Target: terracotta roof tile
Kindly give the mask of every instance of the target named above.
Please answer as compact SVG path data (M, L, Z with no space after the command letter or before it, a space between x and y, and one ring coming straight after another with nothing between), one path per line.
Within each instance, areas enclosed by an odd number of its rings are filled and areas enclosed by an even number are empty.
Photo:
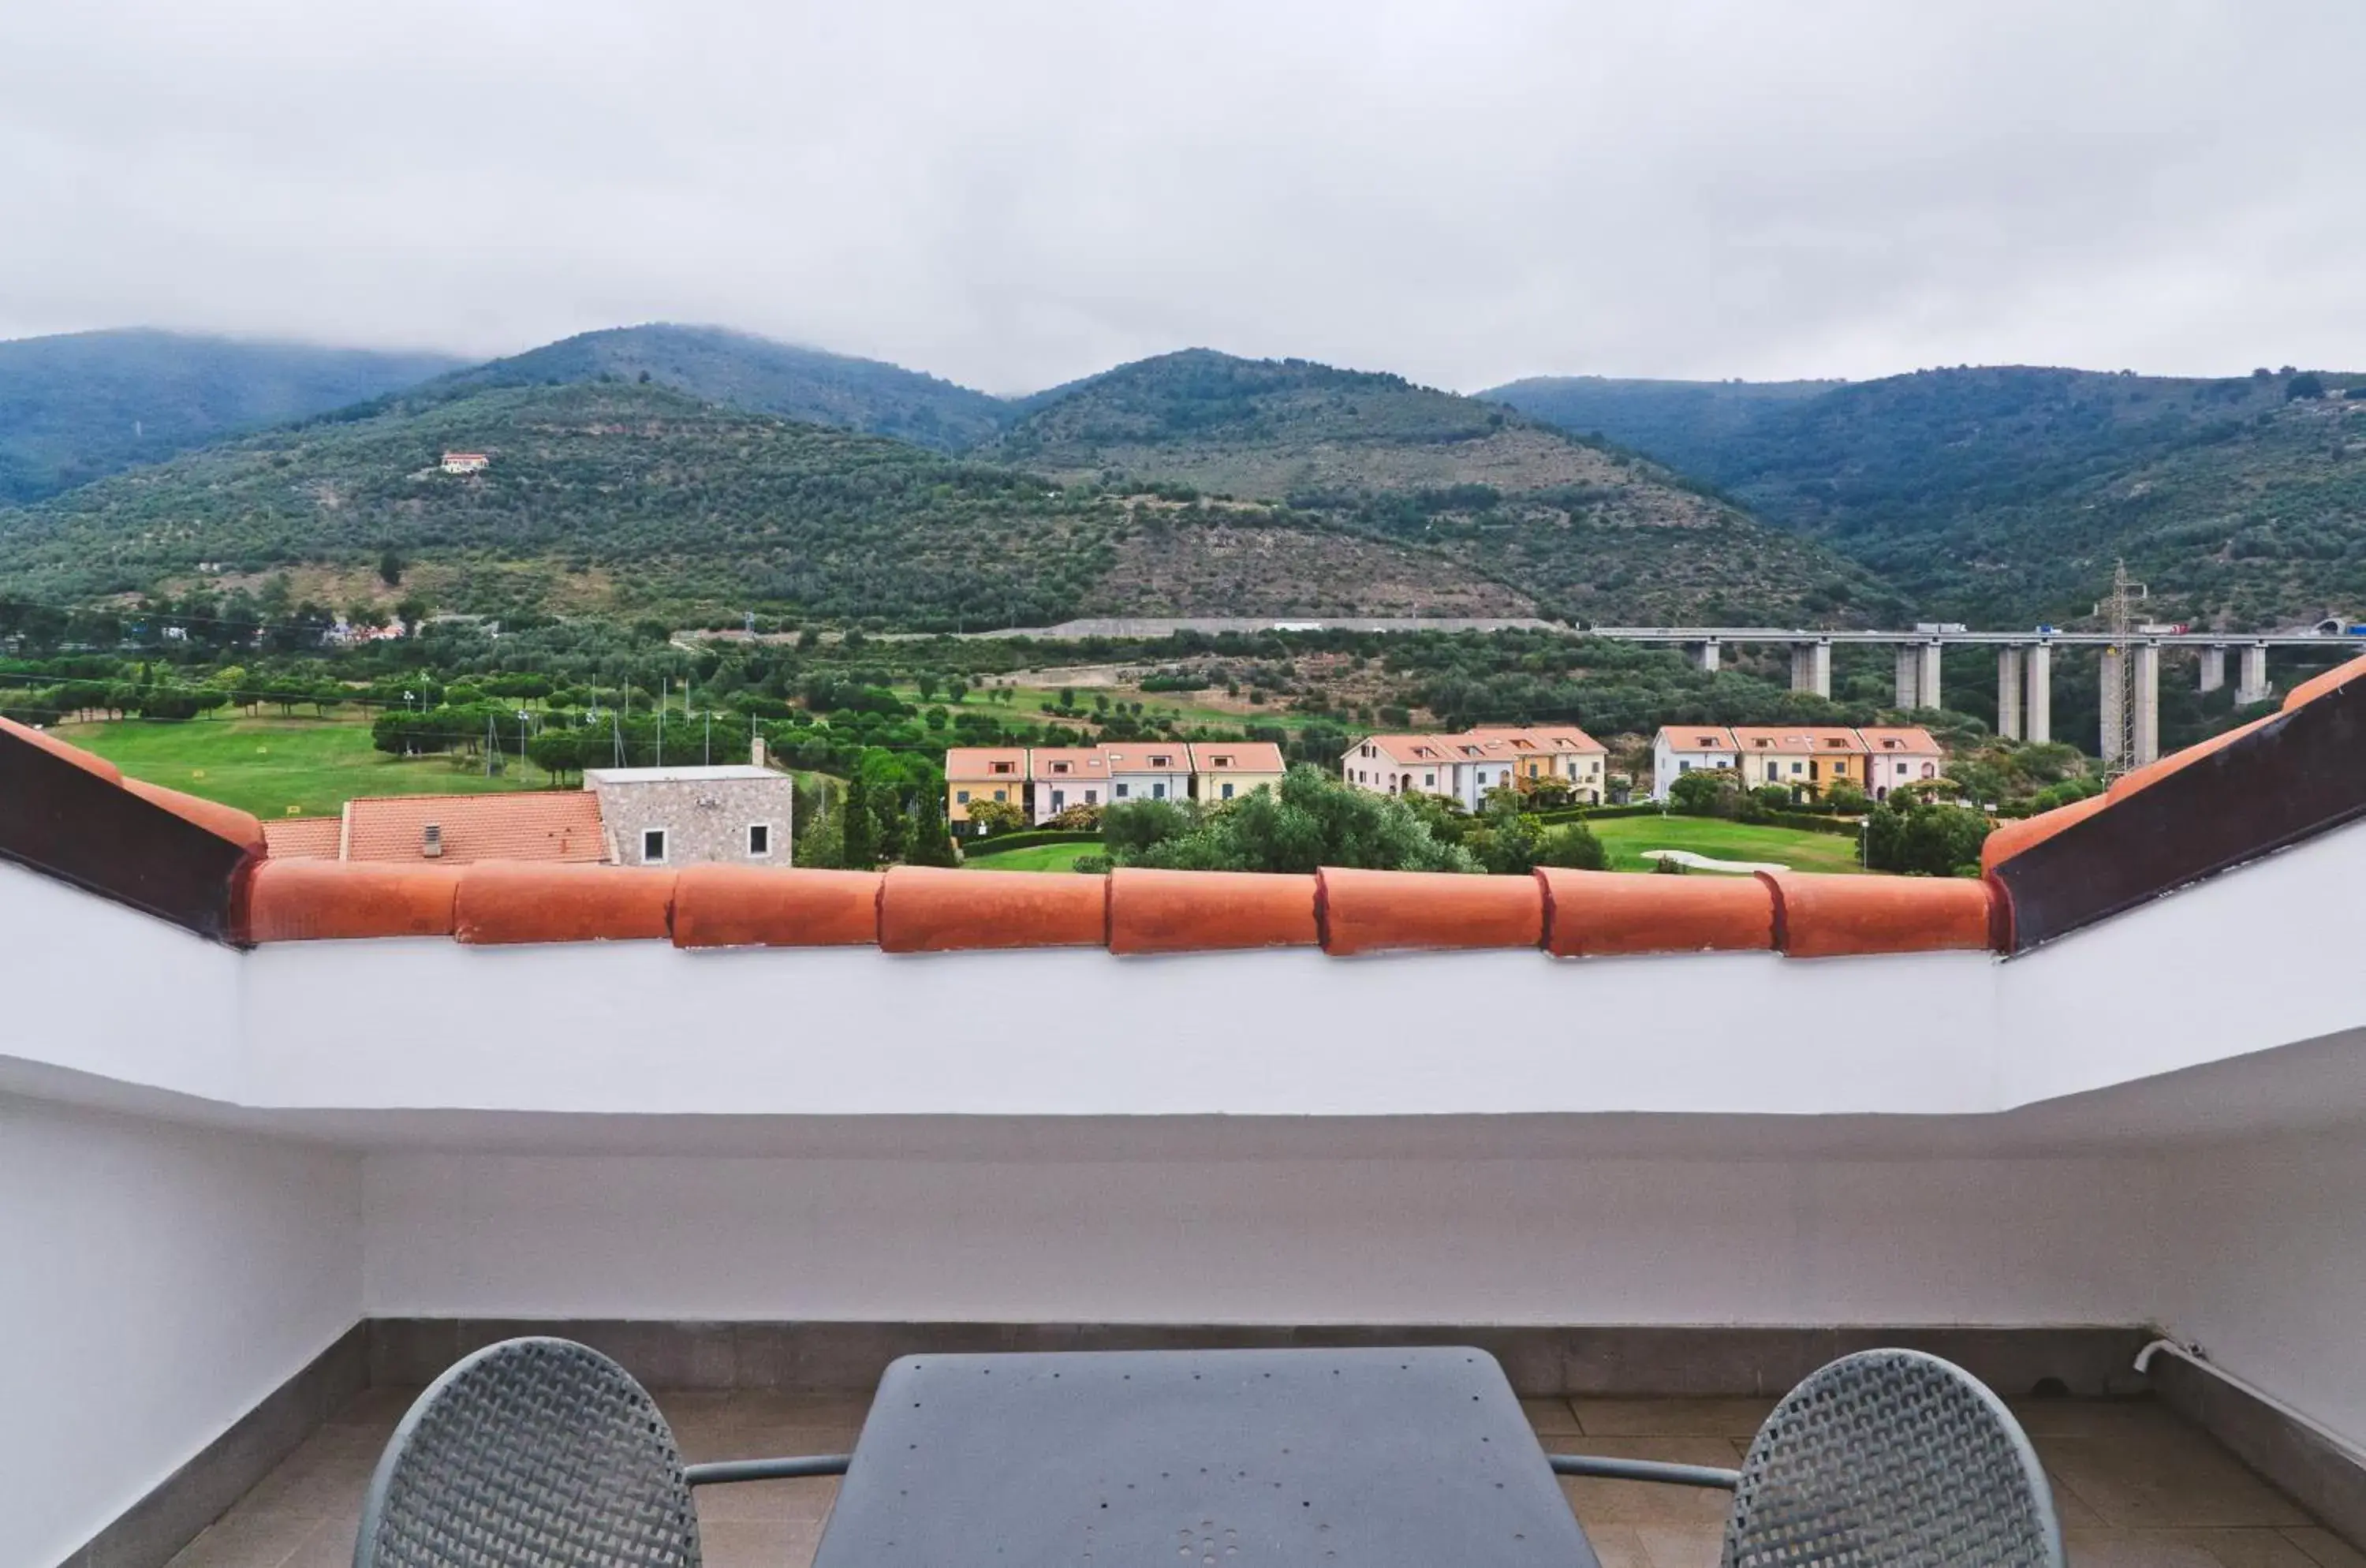
M899 953L1101 944L1107 941L1108 877L1077 874L978 871L899 866L886 872L879 901L879 942L884 950Z
M1774 946L1791 958L1987 949L1996 939L1991 886L1983 879L1760 872L1754 874L1774 892Z
M456 931L456 897L461 873L457 868L347 864L330 859L267 859L256 866L249 881L245 940L254 942L403 936L451 936Z
M1028 753L1025 748L951 748L945 753L945 774L948 781L1024 781L1028 775Z
M1548 911L1548 951L1561 957L1597 956L1713 951L1768 951L1774 947L1774 903L1771 889L1751 876L1672 875L1539 868L1535 874L1544 886Z
M463 865L492 861L598 863L606 855L598 796L591 791L536 791L466 795L380 796L353 799L346 806L348 861ZM432 823L441 829L442 853L433 858L423 854L424 829Z
M1320 939L1317 919L1318 878L1310 874L1274 874L1119 868L1109 878L1109 947L1117 953L1144 953L1316 944Z
M1327 953L1343 955L1379 951L1538 946L1544 940L1543 886L1531 877L1325 868L1318 872L1323 945Z
M541 943L603 940L660 940L670 937L676 872L659 868L488 861L458 868L454 932L462 942L479 944Z
M877 942L882 874L873 872L807 870L784 874L772 867L695 863L679 871L674 896L672 935L677 947L862 945Z
M1189 749L1196 771L1211 773L1280 773L1287 771L1279 747L1272 742L1192 742Z
M301 817L265 819L262 822L268 855L276 860L319 859L334 860L339 858L343 822L340 817Z

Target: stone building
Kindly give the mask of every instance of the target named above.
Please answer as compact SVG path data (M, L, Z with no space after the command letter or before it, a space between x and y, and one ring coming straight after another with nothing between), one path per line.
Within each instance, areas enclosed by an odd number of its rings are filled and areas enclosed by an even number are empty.
M597 797L606 837L607 859L621 865L672 865L705 863L785 866L791 864L793 781L789 775L751 764L586 770L584 787Z

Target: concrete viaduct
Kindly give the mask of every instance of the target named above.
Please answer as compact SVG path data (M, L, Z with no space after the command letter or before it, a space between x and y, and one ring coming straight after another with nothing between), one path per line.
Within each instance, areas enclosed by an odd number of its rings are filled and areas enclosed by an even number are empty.
M1724 644L1787 645L1791 650L1791 689L1830 697L1831 648L1836 644L1892 646L1897 655L1896 703L1899 708L1939 707L1943 649L1952 646L1994 648L1998 662L1998 733L2008 739L2045 741L2051 739L2051 660L2056 647L2098 647L2103 660L2101 730L2107 762L2141 766L2158 756L2158 682L2162 649L2193 647L2201 655L2200 690L2213 692L2226 684L2228 652L2237 654L2235 700L2239 706L2265 700L2270 694L2265 660L2270 647L2325 648L2347 640L2319 630L2264 634L2172 633L1978 632L1951 628L1906 632L1802 630L1764 627L1598 627L1586 634L1612 640L1683 646L1699 668L1716 670ZM2122 730L2120 660L2134 660L2133 757L2115 757Z

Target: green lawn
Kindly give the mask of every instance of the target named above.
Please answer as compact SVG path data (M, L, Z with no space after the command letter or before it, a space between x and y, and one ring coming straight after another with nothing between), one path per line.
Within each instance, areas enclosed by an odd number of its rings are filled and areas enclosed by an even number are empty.
M409 794L439 794L554 787L543 771L511 756L500 776L485 777L481 761L459 768L445 758L400 759L373 750L368 725L352 720L235 717L170 722L137 719L57 727L58 737L115 761L129 775L248 810L260 817L336 815L349 797Z
M1858 873L1856 840L1772 826L1751 826L1716 819L1671 815L1664 818L1635 817L1595 821L1588 825L1608 852L1614 871L1650 871L1653 863L1641 858L1641 852L1657 849L1682 850L1721 860L1780 863L1797 871Z
M1033 845L994 854L972 854L963 863L969 869L1041 872L1072 870L1078 856L1099 852L1096 846L1089 843Z

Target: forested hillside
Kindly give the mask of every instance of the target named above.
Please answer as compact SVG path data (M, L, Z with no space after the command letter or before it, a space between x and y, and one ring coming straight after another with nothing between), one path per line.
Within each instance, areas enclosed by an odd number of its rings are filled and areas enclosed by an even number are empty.
M720 328L653 324L589 333L455 373L445 385L463 389L608 380L652 383L727 406L897 438L941 451L955 451L990 438L1011 417L1010 406L986 394L890 364L797 346Z
M0 518L0 589L60 603L165 587L231 586L292 570L296 593L327 604L379 603L419 592L440 608L493 613L527 608L706 619L747 610L922 629L1029 625L1090 614L1538 614L1606 620L1850 615L1879 592L1807 544L1767 534L1738 512L1664 485L1641 464L1523 427L1522 440L1568 454L1600 479L1515 492L1475 481L1436 489L1341 489L1278 502L1206 498L1177 481L1102 476L1057 478L704 402L638 380L474 389L440 384L128 473ZM442 451L485 451L491 467L466 477L438 471Z
M1842 625L1899 609L1884 585L1818 547L1763 528L1745 513L1631 455L1585 442L1494 405L1418 386L1395 376L1343 370L1302 361L1253 361L1195 349L1136 363L1031 399L1030 412L990 449L1008 459L1074 479L1132 487L1145 482L1279 503L1363 537L1424 547L1527 594L1549 615L1600 621L1633 616L1796 617Z
M2153 588L2159 617L2235 627L2267 626L2366 608L2366 399L2343 395L2366 378L2285 371L2220 379L2169 378L2030 367L1934 370L1831 389L1809 397L1726 395L1720 418L1685 431L1671 413L1698 396L1693 384L1610 383L1519 383L1493 393L1545 417L1572 419L1685 467L1771 521L1827 543L1898 586L1923 614L2000 625L2073 619L2089 609L2120 556Z
M293 420L417 383L460 363L446 355L342 349L125 329L0 342L0 505L32 501L243 431Z

